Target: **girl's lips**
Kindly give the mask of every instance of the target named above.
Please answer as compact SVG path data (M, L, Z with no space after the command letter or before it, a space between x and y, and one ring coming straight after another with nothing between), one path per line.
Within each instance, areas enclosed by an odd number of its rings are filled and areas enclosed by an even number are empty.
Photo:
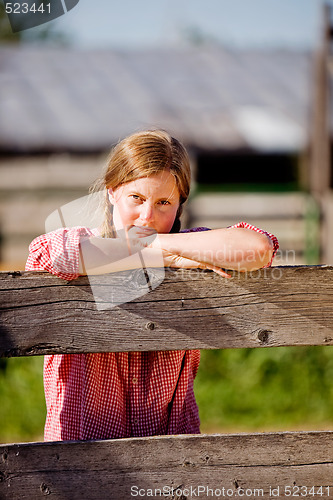
M139 226L134 225L129 228L128 231L132 230L132 228L136 228L133 230L136 231L137 233L141 233L140 232L148 235L155 234L156 234L156 230L153 227Z

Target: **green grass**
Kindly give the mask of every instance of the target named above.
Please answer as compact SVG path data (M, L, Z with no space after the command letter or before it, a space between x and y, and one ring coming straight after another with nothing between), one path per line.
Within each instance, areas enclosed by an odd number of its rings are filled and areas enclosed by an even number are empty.
M46 414L43 389L42 371L43 361L43 357L30 357L28 358L13 358L0 360L0 399L1 403L0 418L0 442L20 442L27 441L42 440L43 436L43 428Z
M203 351L198 375L194 385L200 413L202 432L283 430L304 429L333 428L333 347L284 347L264 349L241 349L213 351Z
M202 351L202 358L195 384L195 391L200 413L202 432L231 432L275 430L314 429L333 429L333 347L328 346L322 347L288 347L253 349L241 349ZM42 383L42 367L43 359L39 357L31 357L4 360L0 360L0 398L1 402L0 423L0 439L1 443L42 440L43 429L45 417L45 407Z

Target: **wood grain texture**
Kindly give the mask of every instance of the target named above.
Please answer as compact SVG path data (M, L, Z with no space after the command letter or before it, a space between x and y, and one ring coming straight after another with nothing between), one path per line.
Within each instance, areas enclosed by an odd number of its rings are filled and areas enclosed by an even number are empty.
M328 266L286 266L260 270L246 275L235 273L231 279L222 278L213 272L196 270L166 270L163 282L155 289L148 293L140 275L125 276L121 273L111 275L100 275L94 285L95 289L110 291L121 301L126 299L127 291L132 293L134 285L142 295L132 301L123 303L108 310L98 310L88 278L83 276L70 283L43 272L0 273L1 305L0 334L0 356L35 355L57 353L191 349L196 348L204 349L283 346L288 345L333 345L333 268Z
M245 275L234 274L231 279L224 279L213 273L196 270L167 270L163 282L153 291L146 293L141 274L124 275L120 273L111 277L100 276L94 286L114 294L120 303L137 286L139 297L107 310L99 310L89 278L82 277L72 282L66 282L44 272L0 273L1 312L0 351L2 355L14 356L64 352L93 352L104 351L239 347L265 347L281 345L333 345L333 302L332 267L316 266L312 267L276 267ZM178 436L163 436L83 442L29 443L0 446L0 498L27 500L48 497L56 499L98 499L161 498L186 500L200 497L284 498L288 496L307 498L333 498L333 431L253 434Z
M252 490L253 496L242 494L248 498L273 498L269 490L280 487L280 494L286 486L293 487L305 486L309 489L313 486L329 487L330 494L318 498L333 498L333 431L317 432L183 436L168 436L85 442L33 443L0 446L0 498L29 500L48 496L55 499L130 499L136 491L135 486L141 490L140 498L196 498L195 494L187 495L185 490L202 486L215 490L225 488L225 498L241 496L242 490ZM164 493L180 488L186 495L151 495L148 490L164 489ZM302 498L317 498L309 494ZM201 493L201 497L213 496Z

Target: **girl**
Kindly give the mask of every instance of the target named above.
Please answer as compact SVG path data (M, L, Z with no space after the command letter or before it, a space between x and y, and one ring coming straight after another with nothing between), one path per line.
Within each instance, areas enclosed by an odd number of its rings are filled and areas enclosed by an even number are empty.
M66 280L74 279L81 274L107 272L142 267L136 250L140 250L147 267L160 266L161 254L164 266L210 269L225 277L229 276L223 269L249 271L270 265L278 247L276 237L244 222L231 227L214 230L203 228L180 231L180 215L190 190L190 168L188 155L180 142L163 131L145 131L128 136L113 149L104 175L97 188L105 190L105 215L103 224L99 229L84 227L63 228L36 238L30 245L26 270L46 270ZM102 353L45 356L44 383L47 411L44 440L101 439L168 434L199 433L199 416L193 390L193 383L199 364L199 350L181 351Z

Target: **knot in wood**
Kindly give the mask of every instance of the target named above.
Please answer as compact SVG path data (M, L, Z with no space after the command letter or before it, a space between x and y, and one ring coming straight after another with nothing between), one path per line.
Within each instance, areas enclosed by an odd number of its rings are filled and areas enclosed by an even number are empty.
M183 467L194 467L195 465L195 464L188 460L184 460L183 465L182 463Z
M131 272L131 273L128 280L128 285L132 288L137 289L141 289L142 287L146 287L149 282L149 276L146 270L144 268L143 273L141 269L139 269Z
M18 277L16 276L21 276L21 272L19 271L9 271L8 273L8 277L9 276L13 278Z
M45 495L50 495L51 493L51 491L49 487L44 483L43 482L40 486L40 488L41 492Z
M264 330L259 330L258 334L258 338L261 342L266 343L268 341L269 335L271 332L272 331L262 329Z
M147 322L145 326L146 328L147 329L152 330L156 327L155 326L153 322Z

